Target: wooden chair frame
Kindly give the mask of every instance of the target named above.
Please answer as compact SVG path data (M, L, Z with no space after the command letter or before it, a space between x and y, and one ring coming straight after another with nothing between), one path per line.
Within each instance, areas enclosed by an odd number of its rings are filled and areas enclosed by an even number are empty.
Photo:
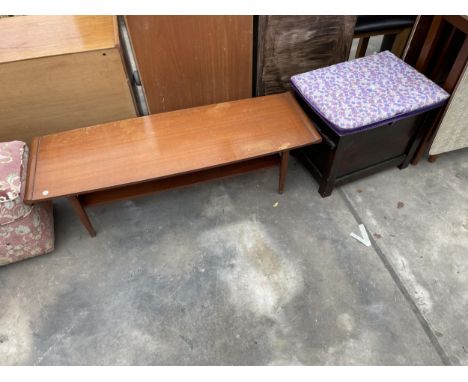
M401 57L403 53L413 27L407 27L403 28L384 30L376 31L372 32L358 33L354 35L354 38L358 38L359 40L355 58L360 58L365 56L369 41L371 36L381 36L379 35L388 36L395 35L395 39L392 45L391 52L395 54L397 57Z
M416 63L415 68L422 73L425 73L435 54L438 53L438 60L435 62L434 71L441 67L444 58L454 37L456 30L463 32L465 35L464 41L446 78L441 86L449 93L453 93L466 65L468 57L468 18L465 16L435 16L425 39ZM415 166L429 150L436 135L441 121L447 107L442 107L429 124L427 132L419 144L411 163ZM445 42L440 52L436 52L436 47L440 40L443 27L445 23L450 24L453 28L448 38ZM429 161L434 162L438 156L430 156Z

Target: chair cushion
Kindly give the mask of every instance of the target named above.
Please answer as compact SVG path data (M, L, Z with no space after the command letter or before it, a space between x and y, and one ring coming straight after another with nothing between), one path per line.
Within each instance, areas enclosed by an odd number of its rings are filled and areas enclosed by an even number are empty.
M54 230L53 209L51 201L32 206L31 212L9 224L4 225L0 225L0 266L4 265L32 257L49 253L54 250Z
M0 143L0 225L8 224L20 218L24 217L31 212L31 207L22 203L22 193L26 172L26 166L23 164L27 162L27 147L24 142L16 141Z
M333 129L341 135L355 131L374 127L440 106L450 96L443 89L390 52L386 51L380 53L293 76L291 80L293 87L322 119Z

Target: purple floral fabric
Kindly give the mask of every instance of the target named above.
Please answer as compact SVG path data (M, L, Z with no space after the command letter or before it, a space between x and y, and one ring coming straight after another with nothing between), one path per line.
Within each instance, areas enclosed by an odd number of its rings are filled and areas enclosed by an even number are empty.
M52 207L52 203L42 203L32 206L25 205L23 201L26 170L25 164L27 163L28 151L25 142L14 141L12 142L0 143L0 266L34 256L45 254L54 249L54 229Z
M424 110L442 103L450 95L430 80L390 52L386 51L380 53L293 76L291 81L295 89L318 114L335 130L343 132L348 132L393 119L406 114Z

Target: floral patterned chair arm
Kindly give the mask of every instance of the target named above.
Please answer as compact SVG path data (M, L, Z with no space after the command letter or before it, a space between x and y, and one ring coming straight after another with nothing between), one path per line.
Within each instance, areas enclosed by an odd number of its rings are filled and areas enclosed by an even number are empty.
M24 142L14 141L0 143L0 265L4 265L31 257L49 253L54 249L54 227L52 203L43 203L31 206L23 203L25 180L27 170L28 150L27 146Z

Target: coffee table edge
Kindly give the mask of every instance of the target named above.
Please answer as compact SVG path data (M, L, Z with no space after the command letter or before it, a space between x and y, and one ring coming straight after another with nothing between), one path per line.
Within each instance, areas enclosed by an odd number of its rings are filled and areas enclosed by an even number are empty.
M39 149L40 141L40 137L33 137L31 145L29 152L28 165L27 169L26 182L26 187L24 195L24 201L26 204L30 204L34 202L34 191L36 171L37 161L37 154Z

